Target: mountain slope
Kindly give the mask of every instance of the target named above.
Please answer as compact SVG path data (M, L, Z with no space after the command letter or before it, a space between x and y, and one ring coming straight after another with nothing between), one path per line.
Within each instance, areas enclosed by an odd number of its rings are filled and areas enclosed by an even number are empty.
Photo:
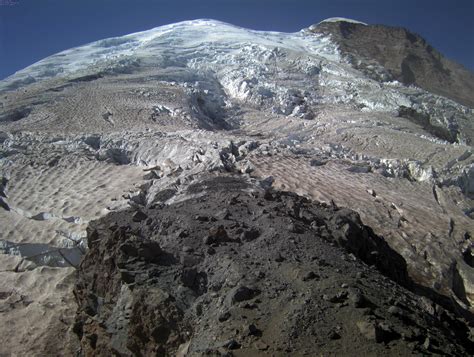
M373 231L405 266L402 280L392 276L396 284L401 284L400 296L422 295L439 316L450 310L463 332L465 348L470 342L464 319L473 319L474 281L472 259L474 172L472 149L474 111L465 102L466 86L456 79L464 73L446 62L417 37L410 41L405 30L360 24L334 19L294 33L252 31L209 19L183 22L117 38L102 40L48 57L0 82L0 225L0 262L5 284L1 293L3 327L0 332L7 337L1 353L32 354L27 342L35 338L47 349L54 340L41 318L48 313L64 346L74 351L81 343L84 352L95 338L92 330L82 333L80 324L87 324L87 317L78 318L74 332L84 339L79 342L70 329L76 307L70 296L78 267L84 288L76 287L80 313L94 312L107 319L108 309L102 316L98 307L108 293L94 290L94 273L103 263L94 257L106 254L86 233L96 224L110 224L140 217L154 207L173 210L185 198L192 210L209 210L209 217L220 213L193 200L208 188L201 186L211 173L218 180L230 174L263 186L295 193L330 207L346 207L359 213L361 223ZM398 67L410 55L421 57L422 66L407 64L417 83L405 85ZM410 346L398 338L393 351L419 351L430 331L423 331ZM117 289L131 289L128 277L118 279L121 267L114 267L109 273L118 278L109 299L118 301ZM388 37L400 54L378 50L363 40L368 35L374 43ZM156 242L160 247L169 238L161 230L133 234ZM436 89L444 78L453 82L448 98ZM449 331L433 330L438 342L450 340ZM9 324L28 325L18 336L10 332ZM181 267L177 253L171 253L171 272ZM228 210L245 220L249 218L228 203ZM89 289L97 304L88 309L87 296ZM181 250L179 241L171 241L169 252ZM201 237L190 235L193 245L202 246ZM328 254L340 256L324 244L319 247ZM229 190L242 185L223 179ZM258 245L254 254L264 256L267 252ZM44 291L32 282L46 280ZM111 253L118 253L105 232ZM376 249L368 252L373 258L384 252ZM285 236L271 238L286 246ZM352 32L343 36L340 28L350 28ZM436 59L451 72L438 69ZM298 260L289 262L289 270L296 268ZM167 294L181 289L179 281ZM101 335L103 326L90 325ZM358 263L365 256L354 253Z
M336 42L341 53L349 59L353 65L375 79L396 80L406 85L416 85L428 91L454 100L471 108L474 108L474 74L458 64L447 59L418 35L402 28L396 28L379 25L369 25L342 21L336 22L330 22L326 21L310 28L312 32L331 36L332 40ZM381 67L386 71L377 74Z
M463 356L471 348L466 327L451 314L438 306L436 313L429 314L429 300L415 296L392 280L404 285L408 283L404 260L369 229L362 225L356 213L346 209L316 204L294 194L262 189L260 185L238 176L210 176L190 186L177 203L137 211L133 209L110 215L91 224L89 232L89 251L81 265L75 293L80 304L75 326L85 355L109 355L115 352L123 356L142 355L174 355L178 352L191 356L232 354L238 356L323 354L336 355L404 355L434 353ZM393 279L382 276L377 268ZM380 253L377 257L371 253L374 249Z

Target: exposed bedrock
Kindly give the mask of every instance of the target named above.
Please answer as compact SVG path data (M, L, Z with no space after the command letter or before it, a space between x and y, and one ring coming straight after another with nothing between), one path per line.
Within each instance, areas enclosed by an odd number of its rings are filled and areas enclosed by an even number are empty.
M414 84L428 91L447 97L472 108L474 104L474 100L472 96L474 74L464 67L446 58L429 44L420 36L406 29L379 25L366 25L342 21L338 22L324 22L310 28L316 33L329 34L338 44L342 54L352 60L355 66L374 78L385 80L393 78L407 85Z
M169 205L157 204L112 213L90 224L88 230L89 249L79 268L75 294L79 306L73 331L81 338L81 355L162 356L190 356L213 355L255 356L269 353L280 356L319 353L354 355L369 354L399 355L432 353L464 356L473 346L466 321L428 299L414 294L402 286L411 287L404 260L368 227L363 225L354 211L316 203L292 193L273 191L242 177L228 176L210 176L189 186L181 201Z

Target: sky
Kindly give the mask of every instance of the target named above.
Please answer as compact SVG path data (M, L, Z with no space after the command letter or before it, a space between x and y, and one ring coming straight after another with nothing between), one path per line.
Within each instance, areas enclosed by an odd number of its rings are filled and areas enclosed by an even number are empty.
M446 56L474 71L474 0L288 0L19 0L0 0L0 80L31 64L60 51L105 38L119 36L179 21L202 18L215 19L251 29L290 32L295 32L329 17L346 17L372 24L381 24L404 27L423 36L427 41Z

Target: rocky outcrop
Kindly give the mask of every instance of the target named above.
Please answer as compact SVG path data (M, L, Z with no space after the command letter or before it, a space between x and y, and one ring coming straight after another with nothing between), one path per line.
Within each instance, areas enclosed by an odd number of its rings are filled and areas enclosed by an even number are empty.
M320 353L405 355L413 353L436 353L462 356L473 346L464 321L427 299L412 294L401 285L410 286L404 260L369 228L363 225L355 212L333 206L315 203L294 194L265 189L242 178L215 176L196 183L188 188L189 198L170 205L155 205L140 208L140 220L134 219L138 212L132 209L114 213L91 223L88 232L89 250L79 268L75 295L79 306L74 329L81 340L81 355L160 356L218 356L295 355Z
M377 80L396 80L407 85L413 84L426 90L454 100L471 108L474 108L474 74L462 66L446 58L418 35L403 28L380 25L368 25L344 21L324 22L311 27L311 31L328 35L338 44L340 50L356 68L360 69Z

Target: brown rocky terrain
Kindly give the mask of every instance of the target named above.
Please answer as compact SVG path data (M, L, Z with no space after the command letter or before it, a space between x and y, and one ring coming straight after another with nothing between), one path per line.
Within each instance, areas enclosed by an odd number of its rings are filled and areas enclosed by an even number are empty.
M362 70L369 75L379 80L396 80L407 85L413 84L433 93L449 98L474 109L474 74L462 66L446 58L418 35L406 29L379 25L368 25L342 21L336 22L323 22L311 28L313 32L328 35L337 43L341 51L355 67Z
M406 262L368 227L363 225L355 211L316 203L291 193L265 189L242 176L218 175L192 183L176 203L165 205L157 203L111 214L91 224L88 231L89 250L79 268L75 294L79 307L74 329L80 338L82 355L159 356L279 356L328 355L335 356L386 355L395 356L443 354L462 357L472 351L473 342L465 323L448 310L408 291L412 284L406 271Z

